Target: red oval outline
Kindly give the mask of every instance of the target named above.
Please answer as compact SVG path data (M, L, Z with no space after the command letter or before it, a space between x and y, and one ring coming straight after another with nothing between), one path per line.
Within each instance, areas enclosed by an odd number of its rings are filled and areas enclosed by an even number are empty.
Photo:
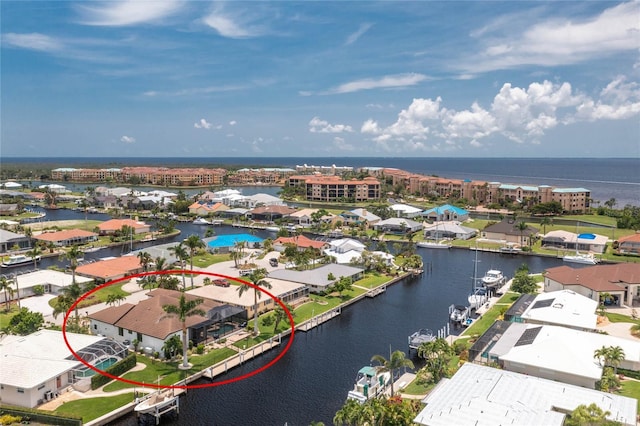
M291 313L283 302L268 291L247 281L238 278L210 272L203 271L177 270L166 270L162 271L156 271L144 272L123 277L98 286L82 295L69 309L66 313L62 326L62 332L65 343L76 359L89 368L104 376L126 383L138 386L161 389L197 389L202 388L215 387L240 381L253 376L271 367L283 357L289 349L293 342L295 333L295 324ZM152 275L174 275L183 273L187 274L206 275L225 278L247 285L265 293L282 307L286 313L291 327L291 331L288 342L280 353L270 362L259 368L237 377L207 384L191 385L162 385L150 383L144 383L118 377L99 369L82 359L72 348L67 338L66 328L68 319L72 312L78 304L90 295L101 289L132 278L142 277Z

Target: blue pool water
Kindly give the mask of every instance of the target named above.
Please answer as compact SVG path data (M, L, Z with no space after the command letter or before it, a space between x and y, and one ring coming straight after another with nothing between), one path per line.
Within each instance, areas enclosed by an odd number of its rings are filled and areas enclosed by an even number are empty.
M253 243L260 243L264 241L263 239L251 234L229 234L225 235L219 235L213 240L208 243L208 246L212 248L229 247L233 247L235 243L240 241L252 244Z
M116 363L119 360L116 358L109 358L101 361L93 365L97 368L102 371L106 370L109 367ZM85 367L86 369L76 374L77 377L90 377L98 373L93 370Z

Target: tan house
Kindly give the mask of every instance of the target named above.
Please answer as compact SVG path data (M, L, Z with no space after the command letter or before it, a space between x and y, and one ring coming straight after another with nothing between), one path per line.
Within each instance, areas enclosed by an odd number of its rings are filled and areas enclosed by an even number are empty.
M620 254L627 254L640 255L640 232L632 235L621 237L617 240L617 247L616 252Z
M293 245L297 247L299 251L303 251L308 248L316 249L321 251L330 247L329 242L314 240L310 239L303 235L298 236L288 237L280 237L273 241L273 246L276 251L283 252L287 245Z
M95 233L79 229L73 229L69 230L65 230L54 232L46 232L33 236L33 239L47 243L52 243L57 246L64 247L79 244L86 244L98 240L98 235Z
M599 265L577 268L572 268L568 266L563 266L547 269L544 273L544 291L548 292L568 289L599 302L602 294L607 293L612 297L605 303L617 306L640 306L640 264L628 263Z
M538 229L527 225L525 229L521 230L519 229L519 225L523 221L509 218L502 219L502 221L492 225L487 226L481 233L481 238L488 240L505 243L511 243L526 246L530 245L531 237L538 233Z
M151 225L147 224L143 222L130 219L111 219L100 224L98 227L100 235L110 235L115 233L121 230L123 226L127 226L133 229L135 234L139 234L148 233L151 231Z
M205 216L219 212L229 210L229 207L222 203L218 202L197 201L189 206L189 214L195 214L199 216Z
M103 281L114 280L125 276L143 272L143 268L140 263L140 259L136 256L123 256L117 258L102 260L84 265L78 266L76 270L77 274L91 278L103 280Z

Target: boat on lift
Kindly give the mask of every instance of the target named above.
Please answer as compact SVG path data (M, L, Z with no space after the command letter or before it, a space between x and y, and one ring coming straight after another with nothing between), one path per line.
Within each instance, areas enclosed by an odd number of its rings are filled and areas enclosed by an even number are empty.
M348 392L347 398L356 400L360 403L364 403L369 399L376 398L384 394L384 392L391 382L391 375L389 371L385 371L379 366L365 366L359 370L354 387L354 389Z

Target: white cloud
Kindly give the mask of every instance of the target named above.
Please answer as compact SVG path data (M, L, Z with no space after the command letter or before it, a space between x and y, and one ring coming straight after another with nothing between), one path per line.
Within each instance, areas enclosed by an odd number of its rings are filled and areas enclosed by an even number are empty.
M191 88L183 89L171 92L165 91L150 90L142 93L143 95L149 97L164 96L171 97L194 96L202 96L222 92L226 92L246 89L250 86L242 85L228 85L226 86L211 86Z
M257 8L253 7L250 11L238 9L232 12L220 4L210 14L203 18L203 22L224 37L236 39L251 38L261 36L269 32L268 27L264 24L260 24L255 22L262 19L256 12Z
M216 127L217 131L218 130L222 129L223 126L220 124L219 123Z
M428 78L427 76L419 73L409 73L405 74L388 75L378 79L363 79L345 83L335 88L328 91L327 93L349 93L363 90L367 90L383 88L398 88L410 86L413 86Z
M124 136L121 137L120 141L129 144L137 142L135 141L137 140L133 137L124 135Z
M372 135L372 140L385 150L403 149L412 150L426 150L441 149L438 140L444 140L449 149L461 149L460 141L468 140L471 147L482 147L482 139L499 134L517 143L538 143L541 136L550 129L579 121L609 119L626 119L640 114L640 88L637 82L627 82L624 77L618 77L603 89L598 100L594 100L583 94L574 92L569 83L555 84L548 81L531 83L527 88L515 87L506 82L499 90L489 108L484 108L476 101L467 109L458 111L443 107L441 98L431 99L417 98L405 109L399 113L395 122L385 127L372 119L364 121L359 132Z
M212 124L206 121L207 120L203 118L198 121L199 122L194 123L194 127L197 129L210 129L212 126Z
M640 31L640 2L630 1L610 7L599 14L586 19L553 17L542 22L527 26L528 22L535 21L538 17L531 17L525 20L521 13L516 14L513 20L501 17L489 27L471 33L472 37L483 37L481 46L477 48L478 53L469 56L458 66L468 72L483 72L500 69L508 69L528 65L553 66L579 63L590 59L606 57L615 53L637 50ZM532 10L532 15L538 14ZM494 31L497 35L491 36Z
M373 25L372 23L362 23L357 31L353 33L348 36L346 42L345 40L345 45L350 45L357 41L360 37L366 33Z
M48 52L57 51L63 48L63 44L58 40L46 35L38 33L21 34L11 33L7 33L2 36L3 42L11 46L27 49Z
M230 126L235 126L237 123L237 121L233 120L232 119L229 123Z
M334 137L333 143L333 147L341 151L354 151L355 147L351 144L347 143L344 138L340 137Z
M332 133L353 132L352 126L341 124L337 124L333 125L324 120L322 120L318 117L313 117L309 123L309 131L313 133Z
M144 1L138 0L124 0L116 1L113 0L104 2L85 2L75 7L82 16L80 23L87 25L100 26L125 26L159 21L179 11L185 3L181 0Z

